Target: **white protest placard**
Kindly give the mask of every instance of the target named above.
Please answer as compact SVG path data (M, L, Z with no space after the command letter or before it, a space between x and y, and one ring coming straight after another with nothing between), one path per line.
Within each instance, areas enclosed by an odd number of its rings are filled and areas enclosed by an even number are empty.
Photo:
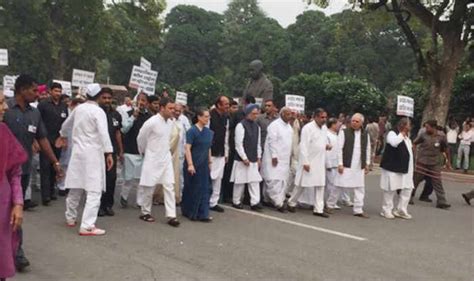
M67 81L58 80L54 80L52 81L61 84L62 88L62 94L71 97L72 95L72 87L71 82Z
M79 87L85 87L85 86L94 82L95 73L78 69L73 69L72 82L72 86Z
M4 96L8 98L10 98L14 97L14 91L10 89L4 89L3 92Z
M402 116L413 117L414 113L414 102L413 98L399 95L398 97L397 95L397 115Z
M238 103L236 104L240 104L241 98L239 97L234 97L232 99L236 102Z
M8 66L8 50L6 49L0 49L0 66Z
M181 92L177 91L176 93L176 97L175 102L180 104L183 105L187 105L187 100L188 94L184 92Z
M140 67L147 68L145 69L151 70L151 62L146 59L143 57L141 57L140 62Z
M14 88L15 82L18 76L16 75L5 75L3 78L3 87L4 91L7 90L13 90Z
M260 107L262 107L263 102L263 98L255 98L256 104Z
M133 67L129 83L129 87L134 89L141 88L143 92L144 92L148 95L155 95L155 86L158 74L158 72L151 70L138 66L133 66Z
M292 95L285 95L285 103L286 107L291 108L289 109L295 110L301 113L304 113L305 109L305 98L304 96Z

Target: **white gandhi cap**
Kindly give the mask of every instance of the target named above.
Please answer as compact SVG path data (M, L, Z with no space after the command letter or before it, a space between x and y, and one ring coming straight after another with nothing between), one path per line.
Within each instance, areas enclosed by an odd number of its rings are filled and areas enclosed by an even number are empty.
M86 87L86 91L87 95L91 97L95 97L101 91L101 87L98 83L94 83L92 84L88 84Z

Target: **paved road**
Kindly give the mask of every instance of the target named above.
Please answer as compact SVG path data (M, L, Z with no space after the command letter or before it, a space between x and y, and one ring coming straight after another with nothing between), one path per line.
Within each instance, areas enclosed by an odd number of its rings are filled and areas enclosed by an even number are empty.
M15 280L229 280L457 280L473 280L474 251L473 208L465 204L459 194L473 187L466 184L445 183L449 200L453 207L448 211L437 209L431 204L418 201L408 209L415 219L410 221L400 220L388 221L378 216L381 202L381 192L378 187L379 175L369 175L365 210L372 216L369 220L352 217L350 208L345 208L327 219L312 216L310 210L299 210L294 214L282 214L266 208L262 216L230 209L223 214L213 214L215 221L209 224L188 221L183 218L181 227L174 229L165 224L163 206L154 207L154 216L163 218L155 223L147 224L138 219L138 209L117 209L116 217L99 218L98 225L109 231L105 237L79 237L76 230L65 227L63 218L64 204L62 200L49 207L38 207L36 211L27 213L24 227L26 235L25 249L32 264L29 272L16 275Z

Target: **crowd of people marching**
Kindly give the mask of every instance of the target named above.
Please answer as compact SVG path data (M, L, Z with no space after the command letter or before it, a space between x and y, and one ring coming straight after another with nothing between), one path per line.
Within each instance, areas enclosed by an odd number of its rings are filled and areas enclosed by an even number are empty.
M22 248L22 211L34 208L38 205L31 200L31 188L38 184L35 165L39 165L41 204L47 206L59 196L66 196L65 220L68 227L79 225L79 234L85 236L105 235L106 231L96 226L97 216L112 216L118 178L123 182L118 198L120 207L137 206L140 210L139 219L153 223L152 205L164 204L167 223L175 228L180 225L177 210L179 206L182 216L194 221L209 222L213 220L210 212L225 212L220 202L230 203L235 209L243 209L247 203L252 211L261 212L265 206L283 213L296 211L298 206L312 206L314 216L327 218L343 205L352 207L354 217L370 218L364 210L365 177L372 169L376 155L381 155L381 175L380 186L383 191L381 217L411 219L408 209L420 181L427 180L419 200L430 201L429 194L434 191L437 197L436 208L449 209L441 178L441 157L448 158L458 149L457 168L468 169L471 143L474 139L473 120L467 119L461 128L450 121L446 136L441 133L435 120L427 121L420 133L413 138L410 118L399 118L392 129L386 117L368 120L360 113L328 118L331 114L318 107L311 116L298 113L287 107L278 108L272 99L263 100L262 109L249 94L245 97L241 105L226 96L218 97L211 109L197 108L193 110L166 97L150 96L139 92L133 100L129 97L118 107L111 88L101 88L98 83L86 86L86 96L64 97L61 84L53 83L47 87L41 86L29 75L20 75L15 82L15 96L7 101L0 93L0 201L0 257L0 279L12 276L16 268L20 270L29 265ZM86 199L82 217L79 222L78 208L84 195ZM469 205L474 193L462 194ZM136 201L131 202L130 193L136 193Z

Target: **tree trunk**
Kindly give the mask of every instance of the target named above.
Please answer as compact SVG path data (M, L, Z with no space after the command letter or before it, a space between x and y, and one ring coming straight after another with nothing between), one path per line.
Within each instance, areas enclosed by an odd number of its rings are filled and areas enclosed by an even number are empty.
M452 93L452 90L456 73L464 51L464 45L460 38L456 38L456 34L448 34L451 36L443 38L444 47L443 48L443 55L440 62L436 60L428 60L428 78L431 84L429 99L423 113L423 123L428 120L436 120L439 125L444 127L448 117L449 105Z

